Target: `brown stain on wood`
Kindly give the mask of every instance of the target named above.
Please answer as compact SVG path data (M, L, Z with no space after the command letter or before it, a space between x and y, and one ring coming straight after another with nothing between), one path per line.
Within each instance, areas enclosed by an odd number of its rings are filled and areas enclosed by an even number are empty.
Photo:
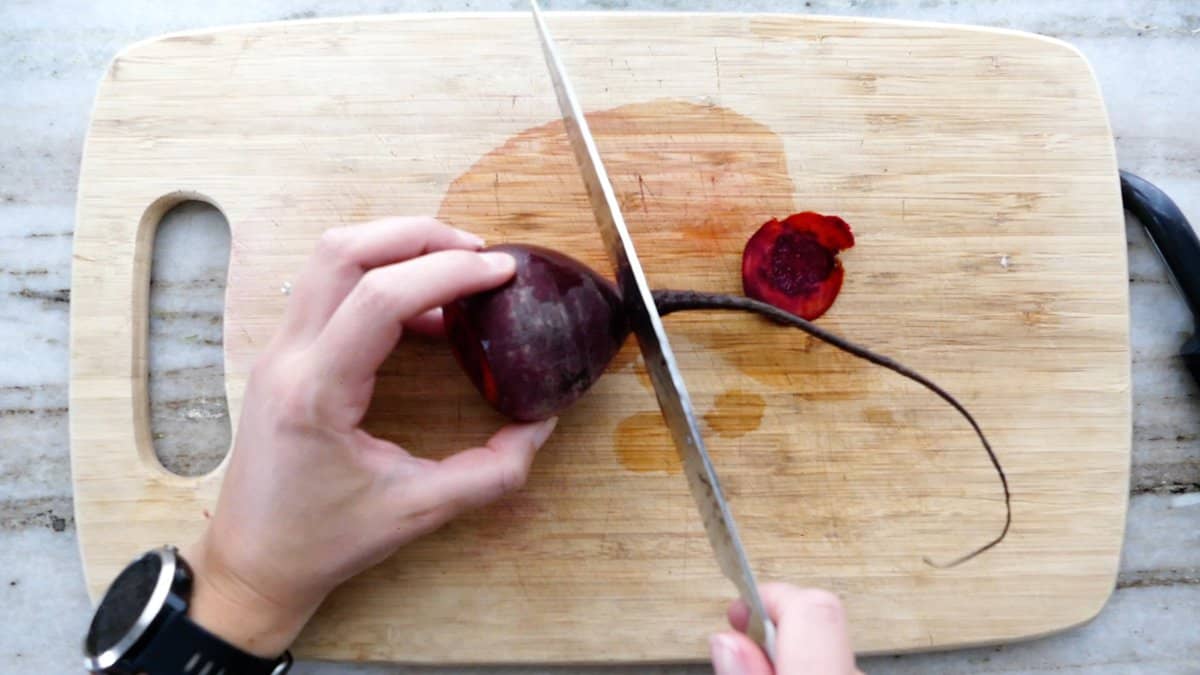
M612 359L606 372L610 377L616 374L633 374L637 381L646 392L653 393L653 386L638 346L636 340L631 337Z
M688 277L694 290L741 294L740 253L748 237L766 220L795 212L794 191L781 138L764 125L725 107L674 100L655 100L587 114L587 118L631 232L638 245L650 284L657 288L681 287L679 276ZM488 153L452 182L437 214L440 220L475 231L490 242L553 243L556 247L611 277L611 271L562 122L557 120L520 132ZM793 330L767 329L759 318L706 314L671 319L669 330L704 345L723 361L766 384L778 384L781 377L794 377L804 362L789 358L790 353L811 349L811 339ZM623 371L634 351L627 344L610 371ZM640 385L652 390L643 366L634 365ZM779 355L764 360L764 350Z
M1039 300L1034 302L1025 309L1020 310L1021 322L1025 325L1031 327L1038 327L1053 321L1053 312L1047 306L1048 302Z
M735 389L723 393L716 398L713 409L704 415L704 420L719 436L727 438L736 438L756 430L760 426L766 405L765 399L761 395L751 392Z
M634 366L634 373L643 389L650 393L654 393L654 386L644 362L639 360Z
M636 472L660 472L675 474L682 472L682 466L666 425L660 412L640 412L626 418L618 424L614 438L616 453L621 463L626 469Z
M896 420L893 412L887 408L879 407L868 407L863 410L863 416L866 421L872 424L885 425L890 425L895 424Z
M629 228L643 251L652 243L658 260L703 261L704 267L720 269L719 287L703 290L740 291L738 252L747 237L765 220L793 212L793 187L781 139L764 125L725 107L674 100L655 100L586 114ZM611 265L603 251L579 173L561 121L557 120L520 132L490 152L452 182L438 213L439 219L477 231L486 239L535 242L551 231L559 248L611 276ZM647 272L655 286L669 286L670 268L647 265ZM563 234L576 233L564 245Z
M620 372L630 370L637 368L643 368L640 357L640 351L634 339L630 338L626 342L613 358L608 367L608 372Z

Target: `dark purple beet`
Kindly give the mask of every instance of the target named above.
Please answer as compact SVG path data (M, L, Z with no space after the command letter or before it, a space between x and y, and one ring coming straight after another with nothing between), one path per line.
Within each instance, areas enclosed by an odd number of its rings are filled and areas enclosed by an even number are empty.
M509 244L487 248L511 254L517 262L514 278L502 287L461 299L444 307L445 328L456 359L485 399L502 414L519 421L536 421L554 416L574 403L601 376L630 333L619 291L615 285L582 263L561 253L533 245ZM1003 541L1011 524L1011 499L1006 475L979 424L958 400L935 383L910 368L817 326L808 320L766 302L740 296L671 290L654 290L655 307L663 315L685 310L730 310L751 312L803 331L835 347L919 383L947 402L968 421L982 444L1002 484L1007 516L1001 533L985 545L949 563L932 565L945 568L961 564Z
M571 405L601 376L626 339L629 332L616 286L578 261L551 250L535 246L510 244L495 246L488 250L507 252L517 260L515 279L501 288L462 299L444 308L446 331L457 359L478 390L500 412L520 422L547 419Z

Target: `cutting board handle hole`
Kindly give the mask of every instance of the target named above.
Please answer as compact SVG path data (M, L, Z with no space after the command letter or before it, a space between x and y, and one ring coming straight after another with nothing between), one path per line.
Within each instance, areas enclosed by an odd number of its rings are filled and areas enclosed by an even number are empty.
M214 205L190 197L156 203L161 219L154 223L154 205L143 220L144 235L153 235L150 270L146 343L149 426L155 458L167 470L180 476L197 476L209 473L221 463L230 448L231 427L225 388L223 334L224 299L230 255L230 228L226 218Z

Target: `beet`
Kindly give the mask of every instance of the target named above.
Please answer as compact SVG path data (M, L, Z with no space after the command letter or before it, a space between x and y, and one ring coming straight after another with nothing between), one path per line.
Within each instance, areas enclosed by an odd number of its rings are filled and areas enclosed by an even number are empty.
M546 419L569 407L601 376L630 333L618 287L579 261L547 248L508 243L485 250L506 252L516 258L515 278L499 288L462 298L444 307L444 323L455 358L485 399L499 412L520 422ZM687 310L744 310L799 329L835 347L919 383L947 402L967 420L982 444L1002 483L1007 517L999 535L981 547L949 563L932 565L944 568L960 564L999 544L1011 526L1011 501L1006 475L980 426L960 402L934 382L906 366L830 332L797 315L766 302L747 297L676 290L654 290L652 296L661 315Z
M842 218L811 212L804 212L790 215L782 221L772 219L760 227L751 238L744 249L742 266L743 290L747 297L762 301L809 320L819 318L832 305L842 285L845 270L836 256L838 252L854 246L854 238L849 226Z
M517 261L514 279L499 290L470 296L444 308L444 324L457 361L490 404L503 414L518 421L534 421L549 418L572 404L601 376L630 333L617 287L577 260L548 249L527 245L500 245L487 250L510 253Z

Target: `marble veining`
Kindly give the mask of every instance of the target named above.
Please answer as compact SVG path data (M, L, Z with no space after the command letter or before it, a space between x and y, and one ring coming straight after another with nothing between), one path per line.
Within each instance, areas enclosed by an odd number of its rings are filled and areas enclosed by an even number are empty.
M170 31L248 22L410 11L525 9L524 0L261 0L253 3L155 2L148 0L112 0L101 3L11 0L0 4L0 303L0 627L0 672L79 673L78 647L89 614L72 519L67 417L68 319L75 194L82 144L96 84L113 53L132 42ZM1117 590L1097 619L1083 627L1049 638L1011 645L933 654L862 659L862 669L875 673L1200 673L1200 497L1200 393L1173 355L1192 325L1141 228L1132 219L1128 225L1133 346L1134 423L1130 510ZM625 9L787 11L900 18L986 25L1032 31L1068 40L1088 57L1103 87L1121 165L1159 183L1200 223L1200 68L1200 11L1188 0L961 2L957 0L812 0L804 3L779 0L560 0L543 2L550 9ZM229 421L222 390L220 302L224 262L213 256L182 257L178 263L156 266L151 310L152 428L164 464L181 473L203 473L216 464L229 444ZM301 662L294 673L523 673L601 672L683 674L710 672L705 666L603 669L433 669ZM228 235L204 210L188 207L174 213L159 244L176 250L213 251L227 245Z

